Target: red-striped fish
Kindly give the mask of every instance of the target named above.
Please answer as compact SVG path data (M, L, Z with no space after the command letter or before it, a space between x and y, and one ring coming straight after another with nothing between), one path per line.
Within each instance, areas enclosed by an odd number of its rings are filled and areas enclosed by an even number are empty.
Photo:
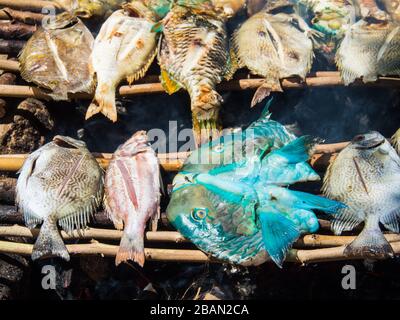
M116 257L116 265L128 260L132 260L143 266L145 260L144 249L144 232L147 221L152 219L152 230L156 229L159 216L160 188L159 169L159 165L157 157L155 153L149 145L147 139L147 135L145 131L140 131L135 133L132 137L117 149L113 156L106 173L105 184L105 205L106 211L117 229L124 229L118 253Z

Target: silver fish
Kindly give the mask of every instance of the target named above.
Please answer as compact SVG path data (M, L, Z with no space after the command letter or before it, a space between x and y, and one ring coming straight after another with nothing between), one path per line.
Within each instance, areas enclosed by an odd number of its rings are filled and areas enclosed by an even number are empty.
M131 259L143 266L145 260L144 247L144 232L147 220L151 219L152 223L152 230L156 229L160 213L159 202L160 204L160 190L159 167L158 159L155 153L148 143L147 136L145 131L140 131L135 133L132 137L117 149L113 156L106 173L105 182L105 196L104 201L107 214L109 215L117 229L124 229L124 231L116 258L116 266L124 261Z
M323 191L326 196L344 203L348 206L333 217L332 228L335 234L340 234L344 231L349 231L364 221L364 228L358 237L350 244L346 248L344 252L346 256L357 256L361 255L372 258L393 256L393 250L381 232L379 225L381 222L389 231L399 232L400 200L400 158L387 140L379 132L372 132L356 136L348 146L340 152L335 161L330 165L324 178Z
M65 231L70 232L76 229L80 231L84 229L89 221L90 217L100 205L103 194L103 172L83 141L76 140L72 138L63 136L55 136L52 141L32 153L25 161L19 175L16 188L16 203L19 209L24 215L25 223L30 229L43 222L37 239L33 248L32 259L35 260L43 256L54 255L69 261L69 254L57 229L57 222Z

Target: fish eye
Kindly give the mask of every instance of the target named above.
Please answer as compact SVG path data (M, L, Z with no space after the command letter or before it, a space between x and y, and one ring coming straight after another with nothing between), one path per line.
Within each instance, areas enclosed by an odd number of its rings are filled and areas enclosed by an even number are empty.
M192 218L196 221L200 221L204 219L208 214L208 209L206 208L194 208L192 211Z
M221 142L221 144L216 145L213 149L214 152L220 153L224 151L224 146Z

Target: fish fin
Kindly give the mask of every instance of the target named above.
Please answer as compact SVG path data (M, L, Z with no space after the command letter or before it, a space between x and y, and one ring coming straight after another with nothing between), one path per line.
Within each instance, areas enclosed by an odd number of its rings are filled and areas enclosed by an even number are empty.
M298 207L302 209L311 210L309 209L314 209L323 211L327 213L333 214L337 213L341 209L348 207L346 205L340 202L323 197L308 193L299 191L291 190L287 190L292 196L296 197L299 203Z
M389 242L385 238L383 234L379 229L373 230L364 227L363 231L359 234L357 238L347 246L344 251L344 255L348 257L357 256L367 257L374 258L383 258L394 257L394 253L392 248Z
M206 120L200 120L194 116L193 117L193 133L195 141L197 146L207 143L219 137L221 132L221 128L219 124L218 125L217 120L212 119Z
M129 261L127 260L132 260L138 264L143 267L145 261L144 244L143 239L143 235L134 234L133 237L124 232L121 240L118 252L116 256L115 263L117 267L121 262Z
M142 68L132 75L127 76L127 81L130 86L134 81L135 81L145 76L145 75L147 71L148 70L157 54L157 49L155 49L149 56Z
M283 214L280 213L264 211L261 208L257 210L261 224L262 237L265 248L272 260L276 263L278 267L282 268L282 264L286 256L287 251L291 248L292 244L300 237L300 233L295 224Z
M288 163L295 164L301 162L307 161L310 157L309 153L316 141L310 136L303 136L292 141L286 145L281 148L271 152L268 156L272 156L278 154L286 159Z
M57 256L67 261L71 260L69 254L57 228L56 224L51 218L44 220L42 225L37 239L33 247L32 260L36 260L42 257L51 256Z
M157 209L155 212L152 216L150 220L150 227L151 231L157 231L158 226L158 222L161 216L160 212L160 208L158 204Z
M400 30L400 26L396 26L388 35L386 38L384 43L381 47L378 53L377 58L378 63L380 60L385 61L385 54L392 48L389 46L393 45L391 42L398 33Z
M251 103L251 107L255 107L254 106L262 101L272 93L270 92L281 92L283 91L281 86L280 83L279 79L274 80L272 79L268 79L263 82L257 89L252 99Z
M174 80L173 80L165 69L161 69L161 73L160 78L161 83L165 91L170 95L180 90L181 89L181 85L180 85Z
M399 233L399 223L398 219L400 218L400 208L398 208L394 210L381 216L380 218L380 222L389 230L396 233Z
M239 67L238 60L235 53L233 49L231 47L230 52L230 54L229 54L227 63L225 68L224 75L225 80L231 80L233 76Z
M362 222L364 221L364 217L360 217L357 213L349 208L347 208L334 217L334 219L331 225L331 228L335 235L339 235L344 231L349 231L353 229Z
M100 112L102 113L113 122L117 122L117 113L115 99L115 88L107 84L98 85L95 96L92 102L88 108L85 118L85 120L89 119L94 115Z

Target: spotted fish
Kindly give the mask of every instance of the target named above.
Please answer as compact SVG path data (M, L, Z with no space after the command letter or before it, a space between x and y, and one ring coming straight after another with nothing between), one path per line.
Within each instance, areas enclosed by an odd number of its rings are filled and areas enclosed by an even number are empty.
M91 216L100 205L103 195L103 173L96 160L88 150L84 142L63 136L55 136L52 141L32 153L26 160L21 168L16 187L16 203L20 211L24 214L25 223L30 229L43 222L37 239L33 247L32 260L45 256L58 256L69 261L69 255L57 228L57 222L66 232L71 232L76 229L80 231L86 227Z
M348 208L341 209L338 215L333 217L332 228L335 234L340 234L344 231L349 231L364 221L364 228L357 238L345 248L344 254L348 256L362 256L372 258L390 257L394 255L392 248L383 235L379 224L381 223L392 232L399 232L400 202L400 158L387 140L379 132L370 132L366 134L356 136L346 148L341 151L333 163L329 166L324 179L323 192L328 197L345 203Z

